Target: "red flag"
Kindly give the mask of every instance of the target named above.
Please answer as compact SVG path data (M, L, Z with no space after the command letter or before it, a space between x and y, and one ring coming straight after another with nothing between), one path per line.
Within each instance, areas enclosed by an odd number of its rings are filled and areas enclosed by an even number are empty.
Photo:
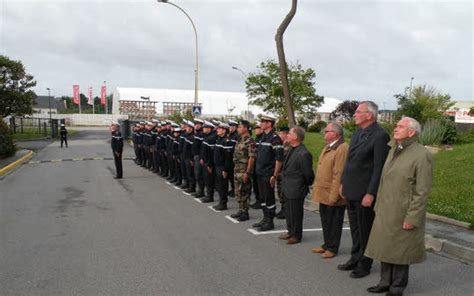
M73 103L77 105L81 104L80 103L80 100L79 85L73 85Z
M106 105L106 85L102 85L101 88L101 105Z
M93 94L92 87L89 87L88 90L88 100L89 98L88 103L90 105L94 105Z

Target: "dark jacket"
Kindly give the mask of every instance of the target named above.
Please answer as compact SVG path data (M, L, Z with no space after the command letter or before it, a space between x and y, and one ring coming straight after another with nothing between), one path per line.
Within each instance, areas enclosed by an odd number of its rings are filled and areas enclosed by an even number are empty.
M343 187L343 196L350 201L361 201L363 197L366 193L376 196L383 167L389 151L387 144L390 140L390 138L383 128L380 127L377 122L364 129L358 128L354 133L351 139L347 160L344 169L341 180Z
M201 146L201 159L204 161L205 165L212 167L214 164L213 157L214 159L214 151L217 138L216 132L212 130L212 132L205 136Z
M282 170L282 188L285 199L304 199L309 192L309 188L312 184L314 179L314 173L312 167L312 156L303 144L296 147L292 147L283 163Z
M214 150L213 160L216 167L221 169L226 172L230 171L232 167L232 151L233 147L232 143L226 134L225 136L217 136L216 142Z
M195 131L193 143L192 148L192 152L193 156L200 155L201 153L201 149L202 143L204 139L205 135L202 130L202 129Z
M262 138L258 143L256 163L256 174L260 176L264 176L268 177L273 175L275 167L275 161L284 161L284 154L283 143L280 137L273 130L266 134L262 134Z
M111 147L113 151L113 152L117 152L122 153L123 149L123 139L121 134L120 131L114 131L113 133L112 131Z

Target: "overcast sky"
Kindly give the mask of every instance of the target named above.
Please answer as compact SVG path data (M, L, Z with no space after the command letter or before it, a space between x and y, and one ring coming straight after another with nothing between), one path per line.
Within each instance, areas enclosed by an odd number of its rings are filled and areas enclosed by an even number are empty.
M339 99L371 99L388 108L394 108L396 103L392 95L402 92L414 76L414 84L428 84L452 96L454 100L474 100L473 73L473 1L374 1L300 0L296 16L285 34L285 48L288 63L298 61L304 66L314 68L317 74L315 83L318 94ZM44 0L38 1L0 0L0 53L16 60L22 60L27 69L37 80L36 94L46 94L46 87L52 88L55 96L72 95L72 85L78 83L83 93L91 85L97 96L101 82L105 80L110 91L117 86L136 87L194 89L194 34L187 18L175 7L153 1L106 1L90 0L74 1ZM277 59L274 37L276 29L290 7L290 0L174 0L192 16L198 30L200 67L200 90L244 91L243 75L230 67L235 66L251 73L262 60Z

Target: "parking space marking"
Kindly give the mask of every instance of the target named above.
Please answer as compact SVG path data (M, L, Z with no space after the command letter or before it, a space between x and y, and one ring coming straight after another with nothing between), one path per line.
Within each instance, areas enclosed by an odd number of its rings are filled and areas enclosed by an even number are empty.
M288 231L286 230L277 230L267 231L261 232L251 228L246 230L255 235L273 234L284 233ZM315 228L311 229L303 229L303 232L315 232L322 231L322 228ZM344 227L343 230L348 230L351 228L347 227Z
M213 211L217 213L220 213L222 211L218 211L213 208L213 206L208 206L208 208L209 208Z
M232 222L238 224L236 223L240 223L240 222L233 218L229 215L226 215L225 218Z

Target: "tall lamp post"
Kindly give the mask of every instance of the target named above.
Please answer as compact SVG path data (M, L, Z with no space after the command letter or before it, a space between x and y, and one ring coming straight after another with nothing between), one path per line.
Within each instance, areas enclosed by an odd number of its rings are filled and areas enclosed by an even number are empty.
M175 7L185 14L189 21L190 21L194 31L195 35L195 87L194 104L197 105L198 103L198 74L199 70L198 53L198 37L196 28L194 23L191 18L186 12L186 11L179 6L166 0L156 0L158 1L156 2L169 4Z
M411 77L410 84L410 91L409 98L411 98L412 94L412 85L413 81L415 78L416 77Z
M244 82L245 80L246 79L248 75L241 69L237 67L233 66L232 65L232 69L240 72L244 77ZM250 116L249 103L249 99L247 96L247 120L250 120Z
M50 124L52 124L51 106L51 92L50 94L51 89L50 88L46 88L48 92L48 98L49 108L49 112Z

